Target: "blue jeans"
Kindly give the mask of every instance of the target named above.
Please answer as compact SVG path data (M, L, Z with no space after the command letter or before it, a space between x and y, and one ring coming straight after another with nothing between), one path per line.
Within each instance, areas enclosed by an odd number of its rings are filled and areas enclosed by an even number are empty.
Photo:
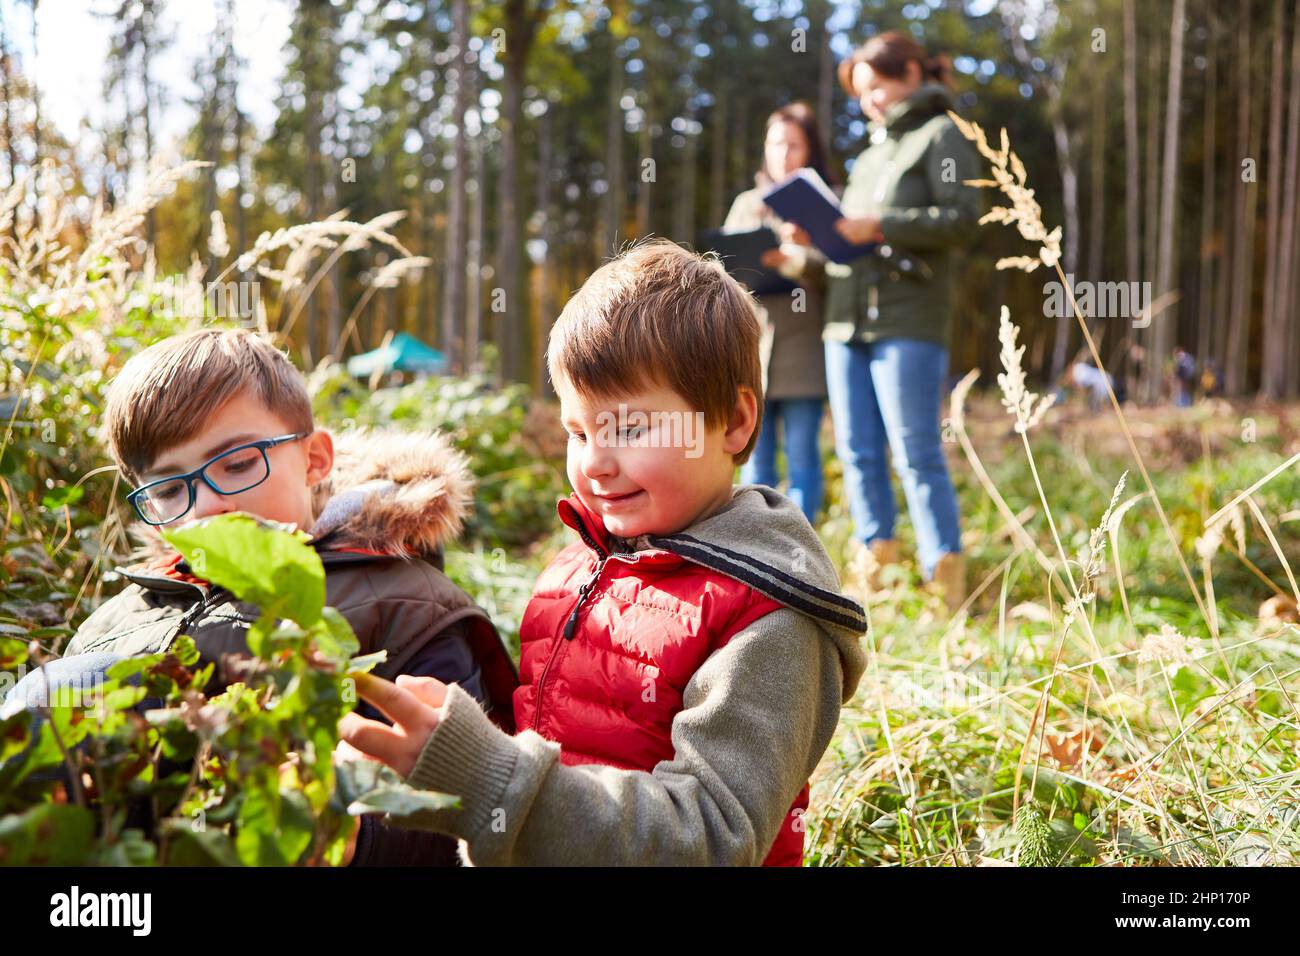
M886 460L886 447L901 479L916 537L918 556L926 579L930 579L940 554L961 552L958 506L942 448L940 428L941 387L948 368L948 348L933 341L893 336L869 343L826 342L827 382L838 455L842 463L846 495L858 537L865 543L877 538L894 538L896 507Z
M775 488L778 483L776 464L778 419L782 427L789 477L789 497L802 511L810 523L814 522L823 499L823 473L818 441L825 402L819 398L802 399L778 399L765 402L760 434L750 457L741 470L740 482L766 485Z

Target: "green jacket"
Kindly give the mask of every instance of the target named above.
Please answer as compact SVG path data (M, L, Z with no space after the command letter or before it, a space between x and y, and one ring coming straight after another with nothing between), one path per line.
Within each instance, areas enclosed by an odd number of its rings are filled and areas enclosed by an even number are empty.
M950 93L942 85L926 84L888 110L884 125L874 130L870 144L854 162L841 204L847 218L878 215L884 239L876 252L845 265L828 263L827 322L823 337L830 340L867 342L884 337L903 336L948 343L961 248L973 239L983 206L978 189L963 182L983 175L977 153L945 112L954 106Z

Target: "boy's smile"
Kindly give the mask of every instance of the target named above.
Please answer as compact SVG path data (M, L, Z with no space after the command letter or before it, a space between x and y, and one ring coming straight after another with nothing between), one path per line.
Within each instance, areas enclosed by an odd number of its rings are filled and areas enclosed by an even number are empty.
M644 534L666 534L678 532L730 502L735 463L733 456L747 445L756 423L757 399L749 389L741 389L730 423L691 430L699 414L676 391L658 384L629 394L594 400L582 397L561 375L554 384L561 401L561 417L569 436L567 464L568 478L581 503L602 520L609 534L628 539ZM631 418L640 422L633 427L615 431L608 426L611 421L624 422Z

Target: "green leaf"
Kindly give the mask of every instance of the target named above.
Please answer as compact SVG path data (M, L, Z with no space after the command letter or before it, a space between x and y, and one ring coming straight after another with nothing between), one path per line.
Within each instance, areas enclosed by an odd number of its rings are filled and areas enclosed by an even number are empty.
M347 674L364 673L369 672L387 659L387 651L381 650L370 654L357 656L350 659L347 668Z
M238 866L242 863L228 834L224 831L210 826L195 830L192 823L180 819L172 818L163 822L162 829L169 839L166 864L170 866ZM216 822L209 815L207 823Z
M348 666L350 658L359 652L360 645L350 624L343 615L333 608L322 609L321 622L323 626L315 628L314 635L316 648L332 662L341 668Z
M401 784L378 787L352 802L347 809L350 814L355 815L372 812L383 812L399 819L408 818L424 812L429 812L459 807L460 803L459 797L438 792L421 790Z
M94 845L94 820L89 810L72 805L40 804L21 814L0 817L0 865L76 865L84 863L87 849Z
M43 496L41 503L46 510L56 510L66 505L70 506L79 503L84 496L85 490L82 486L61 486L53 489Z
M194 639L190 635L186 634L177 637L168 649L170 653L174 656L186 667L192 667L200 660L200 655Z
M163 530L163 537L185 556L195 574L227 589L240 599L257 605L265 615L289 619L307 628L319 621L325 600L325 575L319 556L308 543L308 536L241 513L214 516L174 530Z

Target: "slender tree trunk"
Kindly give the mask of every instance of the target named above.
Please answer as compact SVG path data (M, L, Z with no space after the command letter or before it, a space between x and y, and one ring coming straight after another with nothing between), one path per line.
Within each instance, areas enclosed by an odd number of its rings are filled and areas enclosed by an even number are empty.
M499 267L497 285L505 291L506 311L496 314L495 331L501 362L500 367L503 380L515 380L527 371L520 358L531 353L531 331L529 319L529 297L522 292L520 277L520 254L522 242L518 205L520 184L519 167L519 143L523 122L523 92L529 55L541 12L532 9L529 0L505 0L506 43L500 126L501 185L498 206L499 217L497 258Z
M1125 228L1126 278L1130 283L1141 280L1140 155L1140 141L1138 131L1138 94L1136 64L1137 35L1134 6L1135 0L1124 0L1123 9L1124 48L1123 65L1125 174ZM1129 384L1129 396L1136 397L1135 367L1130 350L1126 348L1122 360L1125 381ZM1131 343L1131 336L1125 336L1122 341Z
M1184 21L1186 0L1174 0L1174 9L1171 17L1168 92L1166 103L1160 227L1156 290L1158 297L1174 290L1176 283L1176 255L1175 232L1177 225L1177 182L1179 135L1179 121L1181 112ZM1182 310L1172 306L1161 318L1153 318L1155 347L1151 359L1153 366L1163 367L1179 330L1178 316Z
M436 200L429 188L429 179L437 165L437 136L433 128L434 92L430 91L426 97L422 78L420 81L421 102L417 112L417 122L421 140L419 172L417 178L419 187L418 212L420 219L420 250L434 262L446 262L446 254L437 251L438 234L434 227ZM437 269L427 268L421 271L417 304L420 328L430 343L443 350L450 364L450 356L442 339L443 331L437 305ZM430 64L437 62L439 32L436 23L437 5L431 2L425 5L425 21L422 28L423 39Z
M676 183L678 187L675 196L674 237L677 241L694 244L696 237L695 227L696 171L698 156L698 135L693 131L694 123L694 114L692 110L688 116L688 127L684 134L684 142L681 152L682 171Z
M651 214L652 207L651 200L654 183L652 179L658 176L653 162L652 105L648 93L643 98L643 115L639 138L639 146L636 173L636 236L643 237L649 235L652 229ZM648 166L646 160L652 160Z
M465 299L465 368L477 369L480 359L480 344L483 339L483 309L482 305L483 275L483 240L485 229L485 210L488 173L483 144L483 135L481 129L479 134L470 138L467 144L469 153L470 170L473 177L473 187L470 193L468 254L466 279L468 283ZM477 96L478 73L476 69L468 75L471 91Z
M833 97L836 62L830 45L831 35L828 19L833 11L833 5L826 3L818 3L817 21L820 27L818 34L818 56L819 60L817 113L824 155L830 157L833 152L831 147L834 118L833 113Z
M441 342L450 370L460 370L463 352L459 337L461 319L466 309L465 289L466 277L466 218L465 214L466 166L466 116L470 103L470 75L474 67L470 64L467 46L469 29L467 0L454 0L452 35L447 60L449 68L454 68L455 87L453 117L452 167L449 172L447 222L446 230L447 236L441 324Z
M146 174L154 156L153 128L152 123L152 101L154 93L151 81L151 69L152 59L151 42L154 25L154 5L152 0L145 0L140 19L140 32L142 103L141 114L145 144L145 155L144 159ZM155 246L157 235L155 208L151 205L146 214L146 240L150 247Z
M1241 18L1238 34L1238 60L1241 70L1238 107L1238 143L1236 191L1241 200L1237 207L1240 224L1239 239L1234 248L1233 274L1225 370L1225 388L1230 395L1239 395L1245 390L1247 377L1247 351L1249 339L1249 291L1254 239L1256 183L1243 181L1243 161L1257 158L1252 148L1251 97L1252 80L1250 54L1251 29L1249 0L1241 0L1239 6Z
M31 70L26 78L33 109L32 136L33 148L32 169L39 170L41 166L43 148L42 139L42 123L40 95L35 80L35 71ZM39 43L38 16L39 0L31 0L31 25L30 38L32 63L38 62L39 54ZM39 177L33 177L34 196L39 198Z
M1094 282L1103 280L1105 242L1106 182L1105 178L1107 150L1106 134L1107 126L1107 74L1101 56L1094 56L1091 109L1092 131L1089 147L1090 163L1090 200L1088 258L1085 272Z
M1285 163L1282 179L1284 183L1279 239L1277 286L1274 301L1275 322L1270 334L1266 332L1264 355L1265 390L1274 385L1279 396L1294 397L1300 385L1300 350L1300 334L1297 330L1300 320L1295 305L1296 285L1295 260L1298 247L1297 234L1300 218L1297 214L1297 154L1300 150L1300 15L1293 18L1286 130ZM1280 86L1274 95L1281 95Z
M17 181L18 160L14 142L12 65L8 41L8 25L4 18L5 11L0 10L0 72L0 78L4 100L3 127L10 185Z
M540 232L542 251L537 267L539 314L539 346L533 350L533 376L536 394L549 398L555 395L546 372L545 361L545 347L555 315L552 291L555 281L553 264L556 260L553 247L555 235L552 212L553 138L554 103L547 103L547 109L538 119L538 209L541 217Z
M617 54L618 45L617 38L610 36L610 77L606 129L606 157L605 166L608 185L605 198L603 224L596 256L598 261L612 255L616 250L622 228L624 188L623 153L624 114L621 103L624 86L623 62Z
M1206 10L1209 24L1209 38L1206 55L1205 112L1203 126L1203 149L1201 211L1202 215L1199 260L1198 330L1196 348L1197 365L1203 368L1212 351L1213 290L1216 262L1221 261L1221 251L1215 237L1215 175L1216 123L1218 90L1217 81L1217 28L1213 0L1209 0Z
M1268 154L1266 170L1265 245L1265 273L1263 291L1262 325L1265 344L1272 338L1276 309L1276 294L1279 246L1282 128L1282 92L1283 86L1285 15L1282 0L1274 0L1272 22L1273 26L1272 67L1269 89ZM1279 397L1271 390L1279 384L1272 380L1271 366L1266 353L1263 364L1261 379L1261 393L1268 397Z
M1159 182L1160 168L1160 77L1163 46L1156 40L1151 43L1153 58L1148 77L1148 109L1147 116L1146 181L1144 189L1144 221L1143 280L1154 288L1158 281L1158 262L1160 195ZM1163 382L1163 369L1156 360L1154 323L1168 321L1168 315L1157 317L1151 315L1149 325L1138 331L1138 337L1145 347L1144 366L1146 370L1145 397L1148 402L1158 401L1161 395Z
M729 198L726 186L727 155L726 141L728 126L727 106L728 96L726 87L719 76L715 86L716 107L712 120L712 139L710 147L710 193L709 224L711 228L719 228L724 221L728 207Z

